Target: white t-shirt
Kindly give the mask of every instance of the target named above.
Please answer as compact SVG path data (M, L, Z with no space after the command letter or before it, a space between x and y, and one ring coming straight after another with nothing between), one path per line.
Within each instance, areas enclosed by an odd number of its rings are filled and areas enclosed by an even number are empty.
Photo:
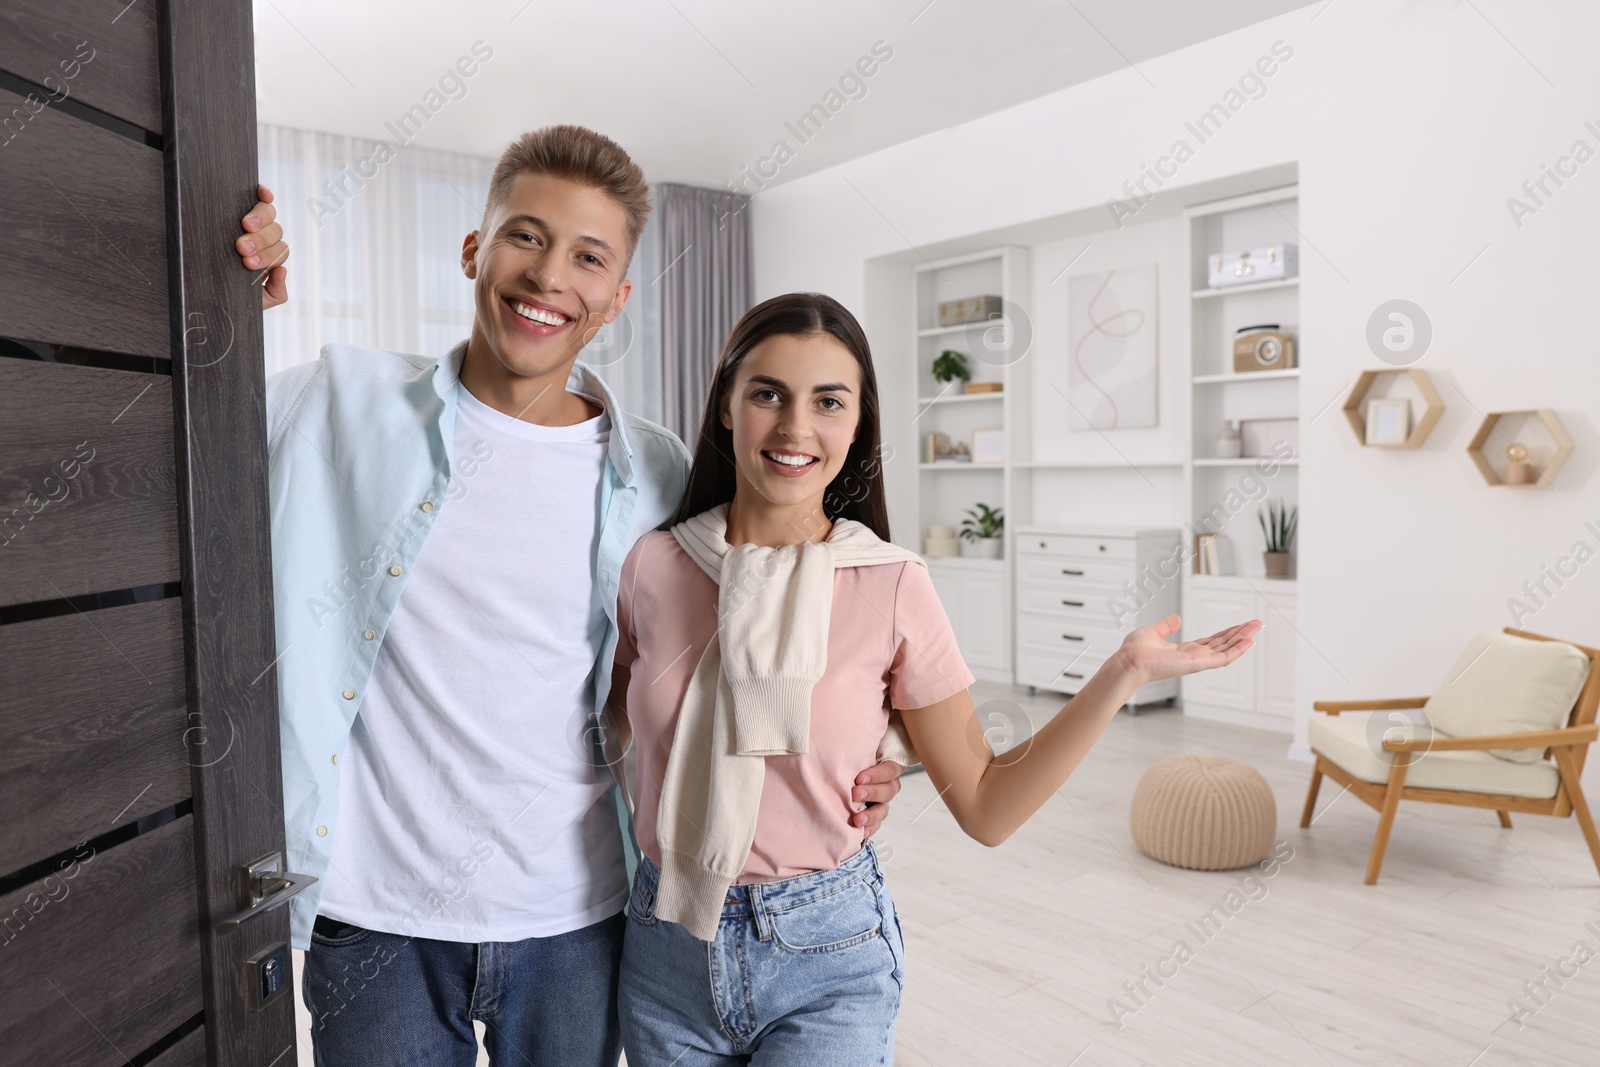
M627 895L625 863L608 771L589 756L584 726L592 710L592 677L606 625L594 580L598 503L610 430L606 415L567 427L543 427L502 415L459 386L451 487L389 624L341 764L340 807L329 875L319 911L332 919L385 932L459 942L511 941L567 933L620 912Z

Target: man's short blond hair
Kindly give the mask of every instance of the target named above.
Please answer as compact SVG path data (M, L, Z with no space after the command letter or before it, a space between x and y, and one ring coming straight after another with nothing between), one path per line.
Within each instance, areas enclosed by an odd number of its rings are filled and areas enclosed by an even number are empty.
M651 194L643 172L618 143L592 130L576 125L552 125L525 133L508 146L495 167L490 183L486 214L506 199L517 176L524 174L547 174L599 189L611 196L625 210L627 244L624 269L632 257L652 209Z

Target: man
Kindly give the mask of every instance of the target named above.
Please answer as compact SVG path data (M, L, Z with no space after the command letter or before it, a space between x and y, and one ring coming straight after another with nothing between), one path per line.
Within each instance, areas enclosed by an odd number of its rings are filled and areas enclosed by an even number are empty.
M303 983L319 1065L473 1064L478 1020L494 1064L615 1065L618 1053L615 989L633 844L625 808L590 728L610 689L618 573L632 542L671 515L687 479L688 451L669 431L619 411L604 383L575 359L599 329L621 312L632 289L624 276L651 207L643 173L617 144L584 128L557 125L522 136L495 167L483 224L463 241L461 267L475 288L472 336L439 361L341 345L268 381L270 482L286 820L291 867L321 880L293 902L293 942L308 949ZM236 246L247 269L267 270L264 307L286 298L281 232L265 190ZM896 764L883 763L859 776L854 824L875 827L898 786Z

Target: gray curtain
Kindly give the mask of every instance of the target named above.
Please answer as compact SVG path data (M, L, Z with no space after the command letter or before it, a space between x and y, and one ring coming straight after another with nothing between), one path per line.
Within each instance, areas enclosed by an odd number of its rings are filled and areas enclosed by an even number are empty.
M655 229L654 277L640 280L659 296L661 404L660 421L694 449L710 380L723 344L737 321L754 302L749 198L726 191L662 183L654 188L656 207L650 228Z

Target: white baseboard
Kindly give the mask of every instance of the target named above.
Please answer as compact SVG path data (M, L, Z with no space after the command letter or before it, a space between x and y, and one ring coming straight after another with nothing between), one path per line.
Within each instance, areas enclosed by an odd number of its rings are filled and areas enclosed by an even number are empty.
M1295 761L1310 764L1315 762L1315 756L1307 743L1291 742L1287 751L1288 758Z

